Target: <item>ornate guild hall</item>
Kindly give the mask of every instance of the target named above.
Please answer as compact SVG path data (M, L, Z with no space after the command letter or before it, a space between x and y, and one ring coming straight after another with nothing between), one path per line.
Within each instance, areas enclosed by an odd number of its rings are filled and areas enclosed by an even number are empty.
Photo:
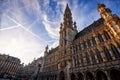
M112 10L106 7L105 4L98 4L98 5L97 9L101 17L102 18L100 18L79 32L78 32L76 24L78 24L77 23L73 21L71 9L67 3L64 13L63 17L63 21L64 22L60 23L60 29L59 33L60 37L59 40L59 44L56 48L49 50L49 46L46 46L43 59L43 66L42 70L39 74L38 78L40 79L38 80L120 80L120 19L117 15L112 13Z

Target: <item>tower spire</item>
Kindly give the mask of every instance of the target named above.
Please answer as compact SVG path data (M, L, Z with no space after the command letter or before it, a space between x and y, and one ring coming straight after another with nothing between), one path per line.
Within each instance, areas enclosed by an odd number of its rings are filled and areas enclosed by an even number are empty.
M72 19L72 14L68 4L67 3L66 8L64 14L64 26L67 27L72 27L73 22Z

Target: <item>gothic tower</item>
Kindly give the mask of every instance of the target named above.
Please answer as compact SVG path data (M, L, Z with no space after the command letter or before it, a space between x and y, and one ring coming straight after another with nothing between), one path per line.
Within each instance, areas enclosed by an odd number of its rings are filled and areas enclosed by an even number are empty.
M63 23L61 23L60 30L60 46L63 47L68 46L69 43L70 45L70 43L74 38L78 31L77 30L76 22L73 22L72 18L72 14L70 9L68 5L68 3L64 12L64 14Z
M111 32L115 35L113 36L116 37L120 39L120 26L119 28L120 24L120 18L116 15L111 13L113 12L108 8L105 8L107 7L103 4L98 4L98 11L99 11L101 16L104 20L105 21L105 25L109 28L110 28Z
M63 58L64 57L63 61L60 62L60 66L62 66L62 68L66 67L70 62L71 64L71 57L70 56L66 56L70 54L70 47L74 38L78 31L77 30L76 22L73 22L72 18L72 14L70 9L68 5L68 3L64 12L64 14L63 23L61 23L60 30L60 37L59 44L59 48L60 56L61 54Z

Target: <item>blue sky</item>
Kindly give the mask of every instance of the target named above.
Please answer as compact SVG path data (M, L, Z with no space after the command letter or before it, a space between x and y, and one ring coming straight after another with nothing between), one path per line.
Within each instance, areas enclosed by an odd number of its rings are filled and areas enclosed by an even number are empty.
M83 29L92 23L96 20L100 18L100 16L97 10L97 5L96 1L100 2L98 3L103 3L109 8L113 11L113 14L118 14L116 15L120 16L120 0L0 0L0 53L4 54L3 53L20 58L22 62L23 62L26 64L30 62L35 58L37 58L41 56L43 56L44 49L46 45L49 45L50 48L55 47L58 45L59 37L59 33L60 23L63 22L63 14L67 3L68 3L72 13L73 19L73 21L76 21L78 29L78 31L79 31Z

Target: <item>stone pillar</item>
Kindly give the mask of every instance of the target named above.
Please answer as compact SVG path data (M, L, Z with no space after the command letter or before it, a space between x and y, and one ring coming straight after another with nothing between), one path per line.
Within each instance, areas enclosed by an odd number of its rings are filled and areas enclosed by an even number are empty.
M84 50L84 47L82 42L81 45L81 49Z
M92 37L90 40L91 47L92 46L94 46L92 41Z
M82 80L86 80L86 73L83 73L83 77L84 79Z
M68 60L67 62L66 71L66 77L67 79L65 80L70 80L70 72L71 64Z
M97 44L101 43L100 42L98 38L98 36L95 36L96 45Z
M111 71L105 71L106 76L107 74L107 79L110 80L110 73L109 72Z
M94 80L98 80L97 79L95 71L93 74Z

